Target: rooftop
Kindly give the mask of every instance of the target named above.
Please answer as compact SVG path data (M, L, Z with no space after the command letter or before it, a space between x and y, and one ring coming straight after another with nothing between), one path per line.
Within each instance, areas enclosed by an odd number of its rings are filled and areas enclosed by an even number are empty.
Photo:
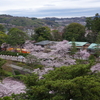
M96 43L94 43L90 44L91 45L87 48L90 49L94 49L98 46L97 45ZM100 46L99 47L100 49Z
M53 43L53 41L46 40L44 41L40 41L42 42L33 43L36 45L40 45L45 46L45 45Z
M89 42L75 42L75 45L78 46L83 46ZM72 41L68 42L71 44L72 44Z

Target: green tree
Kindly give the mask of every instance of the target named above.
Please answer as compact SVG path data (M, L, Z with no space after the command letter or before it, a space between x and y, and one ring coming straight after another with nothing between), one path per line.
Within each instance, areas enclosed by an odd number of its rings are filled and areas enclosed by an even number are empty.
M72 40L72 44L71 48L70 53L73 57L74 59L74 55L77 51L77 50L74 38Z
M7 36L4 32L0 31L0 46L3 42L4 43L7 41L8 35Z
M46 27L40 27L35 29L35 33L32 37L32 39L36 40L37 41L48 40L52 40L52 36L51 33L50 28Z
M95 43L97 36L97 35L92 32L89 32L86 37L87 38L85 38L87 42L91 43Z
M8 36L7 43L10 44L10 45L15 47L18 46L20 47L24 44L25 40L29 39L28 35L24 32L16 28L12 28L12 30L11 28L8 34Z
M95 56L98 58L100 56L100 32L99 32L96 39L96 43L97 45L95 49ZM99 60L100 59L98 59L98 60Z
M98 33L100 30L100 16L97 12L94 17L90 17L86 18L86 27L88 30L92 30L94 32Z
M84 41L85 33L85 27L82 25L78 23L72 23L68 25L68 27L67 25L63 31L63 36L62 34L63 38L64 39L71 41L73 37L76 41Z
M91 30L92 26L92 18L91 17L87 17L86 20L86 28L89 30Z
M1 32L5 32L5 28L1 23L0 25L0 30Z
M2 67L6 62L6 61L0 58L0 78L1 80L3 76L4 77L6 75L5 71Z
M100 30L100 15L98 13L96 14L95 15L92 21L93 21L92 24L92 30L93 32L97 32L97 34Z
M100 77L97 75L91 75L90 66L89 64L85 65L84 64L80 65L76 65L68 66L69 67L64 66L59 68L57 68L53 71L50 71L48 74L44 75L44 78L39 80L35 73L34 74L26 76L27 77L23 79L28 88L27 87L26 96L27 94L26 100L71 100L69 99L78 100L99 100L100 98Z
M0 100L13 100L11 97L7 96L6 97L0 98Z
M52 36L54 41L61 41L62 39L62 37L58 31L59 30L53 30L52 32Z
M91 32L89 32L86 38L87 41L90 42L96 42L96 40L97 36L100 31L100 16L97 12L97 15L96 13L94 17L90 17L86 19L86 28L89 30L91 30Z

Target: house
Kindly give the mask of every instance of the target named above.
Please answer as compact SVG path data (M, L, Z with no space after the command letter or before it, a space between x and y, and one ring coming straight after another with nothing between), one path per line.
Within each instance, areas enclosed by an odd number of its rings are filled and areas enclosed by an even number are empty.
M41 46L46 48L50 48L50 46L54 44L54 41L44 40L46 41L43 41L35 43L33 44L36 45Z
M95 53L95 49L98 48L100 49L100 45L98 45L95 43L91 43L89 47L87 49L91 54ZM98 46L98 47L97 48L97 46Z
M91 43L85 42L75 42L76 48L80 50L81 49L87 49L90 44ZM71 41L68 43L72 45L72 41Z

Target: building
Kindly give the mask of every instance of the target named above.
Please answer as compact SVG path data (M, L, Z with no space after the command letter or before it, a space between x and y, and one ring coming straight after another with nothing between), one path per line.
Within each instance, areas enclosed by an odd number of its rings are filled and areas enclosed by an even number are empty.
M99 45L95 43L91 43L89 47L86 49L92 54L94 54L97 48L99 48L100 50L100 43Z
M89 47L90 43L86 42L75 42L76 48L80 50L81 49L87 49ZM72 45L72 41L71 41L68 43Z
M47 48L51 48L49 47L55 43L54 41L44 40L46 41L43 41L35 43L33 44L36 45L41 46Z

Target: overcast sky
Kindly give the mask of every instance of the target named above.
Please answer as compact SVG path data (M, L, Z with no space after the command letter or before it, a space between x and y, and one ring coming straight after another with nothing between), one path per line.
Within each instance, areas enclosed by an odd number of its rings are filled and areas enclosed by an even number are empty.
M93 16L97 13L99 13L100 15L100 0L0 0L0 14L7 14L15 16L19 16L32 17L72 17L89 16Z

